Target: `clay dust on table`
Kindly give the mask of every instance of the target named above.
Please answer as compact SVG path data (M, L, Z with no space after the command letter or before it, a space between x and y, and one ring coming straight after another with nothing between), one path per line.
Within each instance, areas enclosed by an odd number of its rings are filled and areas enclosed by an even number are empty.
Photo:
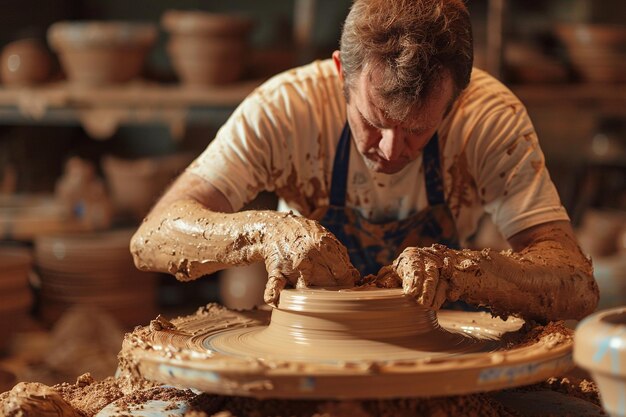
M80 376L75 383L64 383L48 387L35 383L24 383L12 391L0 394L0 411L8 417L20 416L25 417L42 415L29 409L33 396L45 410L50 411L49 416L67 416L92 417L110 403L115 402L121 410L137 410L150 400L168 401L172 410L176 409L181 401L189 404L188 417L363 417L422 416L426 417L465 416L494 416L515 417L519 415L508 409L488 393L430 398L413 398L378 400L262 400L246 397L198 394L190 390L161 387L156 387L154 382L147 381L138 374L135 363L122 352L120 356L120 375L116 378L110 377L97 382L88 374ZM544 390L548 389L598 405L598 392L593 381L562 378L551 378L544 382L515 389L519 391ZM523 346L546 337L554 337L555 341L571 332L561 323L552 323L545 326L527 325L505 343L509 346ZM175 319L171 322L161 317L142 330L147 331L176 330L186 318ZM212 315L225 311L217 306L208 306L199 310L199 314ZM254 321L254 317L245 318L235 316L244 327ZM45 390L47 397L39 395ZM40 394L29 396L28 392ZM166 404L164 412L169 408Z
M371 400L365 401L273 400L260 400L244 397L233 397L204 394L195 394L189 390L159 387L144 389L139 388L124 395L117 380L111 377L101 381L94 381L86 374L73 384L66 383L46 388L51 392L56 392L57 397L51 397L47 400L58 402L61 398L68 406L57 409L59 413L46 415L64 417L72 416L83 417L92 417L109 403L115 401L121 412L141 409L142 405L151 400L159 400L171 403L171 409L177 408L177 402L184 401L190 405L185 417L399 417L408 416L435 417L458 416L481 417L518 417L517 413L506 408L488 394L479 394L460 396L419 399ZM547 388L598 404L597 390L592 382L583 379L573 382L566 378L549 380L543 383L518 389L519 390L541 390ZM42 414L30 414L24 409L7 409L8 392L0 396L1 409L7 417L21 416L26 417L37 416ZM165 405L164 412L168 411Z

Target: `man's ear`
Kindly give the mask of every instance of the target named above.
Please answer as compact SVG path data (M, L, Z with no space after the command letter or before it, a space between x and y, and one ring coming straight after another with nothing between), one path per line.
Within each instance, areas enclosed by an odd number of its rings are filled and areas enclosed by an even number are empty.
M339 78L343 83L344 79L344 75L342 70L342 66L340 58L340 51L336 50L335 50L332 55L333 61L336 67L339 77Z

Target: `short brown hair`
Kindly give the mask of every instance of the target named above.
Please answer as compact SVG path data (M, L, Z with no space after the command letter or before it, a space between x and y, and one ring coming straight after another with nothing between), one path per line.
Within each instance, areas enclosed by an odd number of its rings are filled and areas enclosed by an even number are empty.
M344 71L346 99L355 79L367 65L369 70L381 72L381 83L375 87L385 103L388 114L395 119L403 119L412 108L419 105L441 81L444 73L449 73L454 81L454 98L468 85L473 64L473 46L471 24L468 11L462 0L355 0L343 28L340 47L342 67Z

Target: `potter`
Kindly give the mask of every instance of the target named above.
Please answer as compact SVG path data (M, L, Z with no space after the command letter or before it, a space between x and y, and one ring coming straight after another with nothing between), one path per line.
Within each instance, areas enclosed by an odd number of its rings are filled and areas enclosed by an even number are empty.
M268 274L265 301L276 306L283 288L294 287L369 284L400 288L427 309L438 310L448 301L460 300L472 306L486 306L499 316L513 315L541 321L581 318L593 311L599 297L590 262L580 250L545 164L536 133L523 105L508 89L482 70L473 68L472 36L468 12L461 1L425 0L356 0L343 27L340 48L329 60L318 61L275 76L248 96L205 149L156 204L131 241L131 250L140 269L170 272L180 280L190 280L227 267L264 261ZM488 213L513 248L509 252L462 250L483 214ZM269 211L236 212L263 190L274 191L296 215Z

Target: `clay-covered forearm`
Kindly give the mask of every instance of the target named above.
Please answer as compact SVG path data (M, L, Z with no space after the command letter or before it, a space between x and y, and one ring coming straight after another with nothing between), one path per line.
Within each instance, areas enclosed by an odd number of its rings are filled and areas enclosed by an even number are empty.
M279 233L289 215L272 211L247 211L236 213L223 213L213 212L194 200L181 200L147 217L131 240L131 251L138 269L171 273L183 282L232 266L239 266L265 260L268 236Z
M289 281L292 285L299 286L317 285L322 286L353 285L359 276L349 260L346 248L327 230L315 221L291 214L272 211L246 211L235 213L224 213L212 211L193 199L184 199L161 205L148 216L131 240L131 252L139 269L171 273L182 281L187 281L233 266L241 266L256 262L264 262L268 272L270 289L265 298L275 301L281 288Z
M143 270L147 270L171 273L184 282L231 266L244 265L264 260L264 243L267 239L269 231L276 230L286 215L271 211L256 211L233 213L225 213L213 212L194 200L189 199L175 202L149 215L144 221L132 239L131 250L137 267Z
M534 243L521 252L499 252L491 250L475 251L466 250L458 251L449 250L443 276L447 276L449 283L447 298L452 300L461 299L473 305L488 306L495 314L503 316L515 315L528 319L543 321L570 319L580 319L589 314L596 308L599 295L598 288L593 276L591 261L584 256L577 246L550 240L542 240Z

